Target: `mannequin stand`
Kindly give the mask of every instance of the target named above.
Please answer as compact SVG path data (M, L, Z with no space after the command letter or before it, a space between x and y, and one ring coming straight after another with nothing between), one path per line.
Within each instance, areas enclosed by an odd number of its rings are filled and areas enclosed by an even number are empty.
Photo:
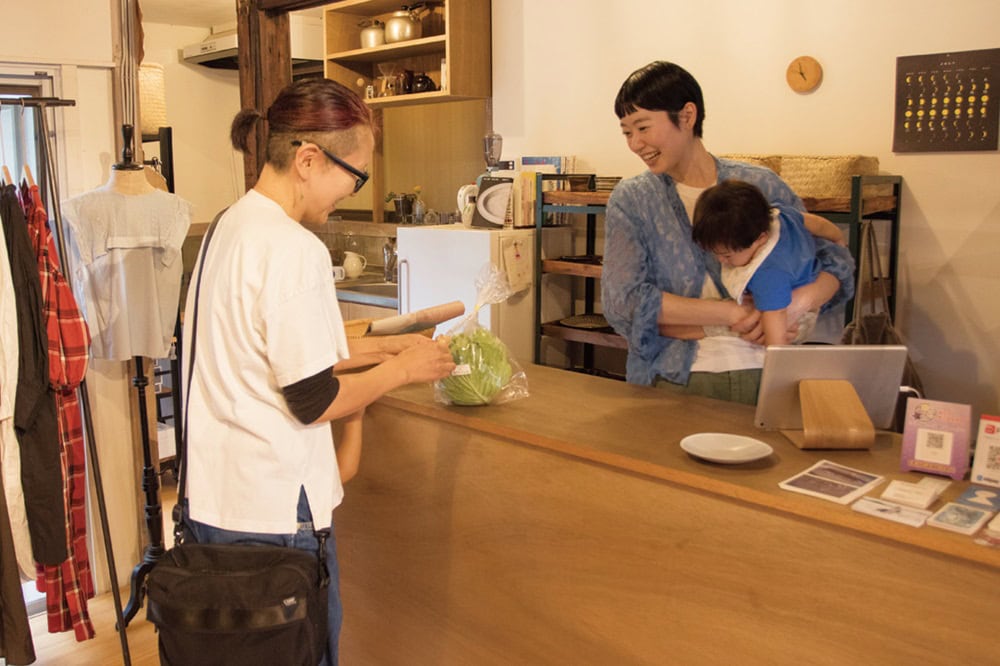
M134 360L136 367L136 374L132 381L138 392L143 461L142 487L145 494L145 516L149 542L142 560L133 570L131 578L131 590L129 599L123 613L123 622L126 627L142 605L145 594L145 579L155 564L165 553L162 522L162 509L159 494L159 482L153 463L150 447L149 426L145 398L145 389L148 383L143 367L142 357L136 356Z

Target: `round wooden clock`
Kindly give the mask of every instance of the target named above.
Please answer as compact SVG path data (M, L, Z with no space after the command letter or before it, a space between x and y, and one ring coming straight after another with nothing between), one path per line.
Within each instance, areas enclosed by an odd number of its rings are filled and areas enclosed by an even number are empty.
M801 93L810 92L816 89L822 81L822 67L816 59L810 56L799 56L790 63L786 71L786 80L791 89Z

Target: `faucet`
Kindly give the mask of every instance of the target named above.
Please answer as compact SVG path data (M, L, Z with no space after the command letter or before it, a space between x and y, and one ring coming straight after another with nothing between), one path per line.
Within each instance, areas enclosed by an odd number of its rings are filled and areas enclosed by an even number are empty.
M384 273L384 278L385 282L396 282L397 254L396 237L389 237L383 247Z

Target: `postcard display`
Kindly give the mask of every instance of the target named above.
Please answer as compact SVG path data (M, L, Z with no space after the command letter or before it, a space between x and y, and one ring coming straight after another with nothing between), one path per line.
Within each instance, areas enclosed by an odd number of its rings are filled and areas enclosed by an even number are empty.
M906 406L901 456L901 470L906 471L912 470L947 476L960 481L969 469L969 453L971 414L971 406L953 403L916 398L908 398Z
M1000 70L1000 49L982 50L901 57L897 58L895 112L893 152L994 151L998 149L998 121L1000 114L995 88Z

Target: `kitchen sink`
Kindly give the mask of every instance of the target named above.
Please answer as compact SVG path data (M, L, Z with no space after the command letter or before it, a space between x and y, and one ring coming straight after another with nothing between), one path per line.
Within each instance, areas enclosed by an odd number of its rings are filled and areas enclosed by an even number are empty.
M398 285L395 283L379 282L381 283L367 283L348 285L338 285L338 290L378 296L395 298L397 295Z

